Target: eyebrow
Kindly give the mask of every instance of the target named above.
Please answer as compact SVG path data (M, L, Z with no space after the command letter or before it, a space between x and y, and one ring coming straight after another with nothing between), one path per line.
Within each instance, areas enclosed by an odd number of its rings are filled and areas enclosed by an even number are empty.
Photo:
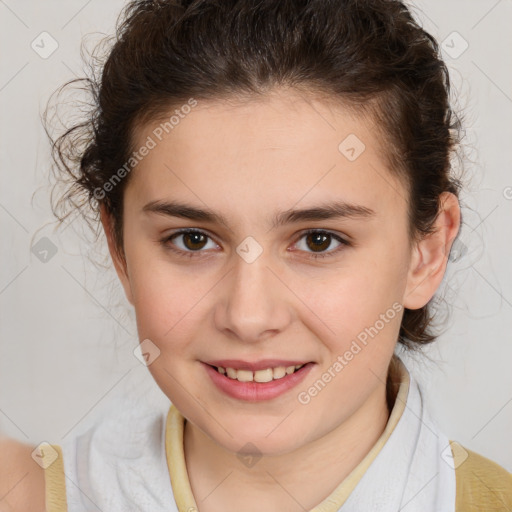
M312 221L345 218L366 219L370 219L376 215L375 211L365 206L352 204L342 201L334 201L303 209L292 209L279 212L272 217L271 222L272 229L288 224L297 223L303 221ZM142 212L150 212L163 215L188 219L190 220L221 224L226 226L230 225L223 215L206 208L198 208L192 205L176 201L170 201L156 200L148 203L142 208Z

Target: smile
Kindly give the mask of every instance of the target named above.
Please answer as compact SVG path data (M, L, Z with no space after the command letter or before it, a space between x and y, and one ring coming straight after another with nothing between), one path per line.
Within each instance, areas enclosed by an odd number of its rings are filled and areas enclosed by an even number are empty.
M249 363L233 360L229 361L225 360L215 362L201 363L216 389L223 394L235 399L252 402L271 400L285 394L297 386L317 363L311 362L267 360L256 363Z

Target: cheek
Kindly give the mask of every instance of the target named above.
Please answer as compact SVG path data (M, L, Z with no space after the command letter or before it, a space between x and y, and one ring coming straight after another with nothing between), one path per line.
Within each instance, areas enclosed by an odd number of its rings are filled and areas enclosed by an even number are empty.
M385 352L389 353L389 348L396 340L402 315L401 300L405 284L403 267L405 263L397 254L384 254L381 250L380 256L368 258L361 257L357 265L341 269L337 276L327 281L321 287L308 286L307 303L316 317L320 319L318 335L328 345L331 352L341 354L350 349L352 342L357 339L363 344L372 340L381 340L380 344L368 342L366 351L369 355L379 346L386 345Z
M201 292L197 282L187 276L173 272L172 267L168 265L158 263L153 260L148 264L135 265L131 274L132 289L139 337L154 339L157 344L165 344L171 340L175 343L184 338L183 333L186 326L194 318L194 304L200 300ZM208 288L205 286L204 294Z

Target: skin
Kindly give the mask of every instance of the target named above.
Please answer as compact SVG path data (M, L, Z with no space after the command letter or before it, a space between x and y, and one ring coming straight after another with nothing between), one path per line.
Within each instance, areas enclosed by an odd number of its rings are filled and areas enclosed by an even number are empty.
M101 216L113 261L129 302L135 307L139 340L150 339L161 353L148 367L158 385L186 418L184 448L190 483L200 511L309 510L322 501L366 455L385 428L389 415L385 395L385 379L403 315L398 313L307 405L298 402L298 393L307 389L343 354L361 331L370 326L396 302L412 310L428 303L443 279L450 247L461 224L459 204L454 194L444 193L435 234L411 245L407 235L406 190L387 168L383 155L384 146L370 118L356 117L326 100L277 89L260 99L242 103L214 101L200 102L133 170L124 193L124 260L115 249L108 216L103 207ZM251 403L228 397L214 386L200 361L224 358L255 360L266 358L311 361L315 364L303 383L273 400ZM316 206L336 198L375 210L372 218L344 218L308 221L271 228L269 217L278 211ZM176 200L223 214L228 225L142 212L142 207L152 200ZM332 255L314 260L315 246L302 232L311 228L328 231L352 242L342 247L334 237L317 251ZM207 236L199 253L192 250L194 242L181 235L164 244L159 240L183 228L201 229ZM355 134L367 147L355 161L349 161L337 147L350 134ZM252 236L264 251L253 263L247 263L235 250L247 236ZM250 468L237 456L248 441L264 456ZM159 122L138 127L135 147L140 147ZM169 246L186 253L179 257Z
M0 512L45 512L45 493L44 470L32 458L31 454L35 447L31 445L0 435Z

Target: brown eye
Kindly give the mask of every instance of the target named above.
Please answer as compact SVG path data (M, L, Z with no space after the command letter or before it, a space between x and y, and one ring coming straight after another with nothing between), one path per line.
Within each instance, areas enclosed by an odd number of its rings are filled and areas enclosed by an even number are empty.
M203 248L206 242L207 238L204 234L197 232L189 232L181 235L183 238L183 242L186 248L192 250L198 250Z
M314 251L318 250L322 251L328 248L331 242L332 235L321 232L317 232L315 233L308 233L306 236L306 243L308 247Z
M305 252L313 259L318 258L333 256L345 248L343 247L352 245L342 238L334 234L327 231L313 229L303 233L296 245L299 250ZM327 250L334 241L338 244L331 250Z
M209 235L201 231L187 229L172 234L163 238L161 242L165 248L187 256L194 256L196 252L198 257L207 252L201 249L217 248L217 244L215 244ZM212 245L208 247L209 241Z

